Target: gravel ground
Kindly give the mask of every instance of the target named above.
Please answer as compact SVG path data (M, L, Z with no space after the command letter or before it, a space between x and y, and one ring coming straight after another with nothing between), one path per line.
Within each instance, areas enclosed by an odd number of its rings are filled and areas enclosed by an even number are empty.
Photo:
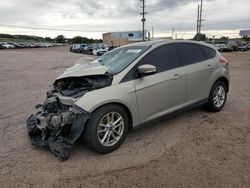
M223 111L216 113L209 113L201 108L191 110L168 119L158 121L129 133L123 145L115 152L105 155L100 155L87 150L80 141L75 145L70 159L64 162L60 162L50 153L30 145L25 126L25 120L34 110L34 106L44 100L46 91L50 88L54 79L81 57L90 58L81 54L70 53L66 47L54 47L56 48L42 49L5 50L0 51L0 149L0 187L107 187L228 187L250 187L250 52L227 53L223 55L230 60L231 87L227 103Z

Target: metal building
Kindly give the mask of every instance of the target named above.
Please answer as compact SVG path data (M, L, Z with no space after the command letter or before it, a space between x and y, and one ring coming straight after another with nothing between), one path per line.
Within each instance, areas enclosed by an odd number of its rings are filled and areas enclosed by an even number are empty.
M240 30L240 36L250 36L250 30Z
M104 33L103 36L103 41L104 43L109 45L110 46L120 46L132 43L139 42L143 41L143 35L142 31L126 31L122 32L114 32ZM145 32L145 36L147 36L150 34L147 32ZM146 40L150 39L148 38L150 37L146 37Z

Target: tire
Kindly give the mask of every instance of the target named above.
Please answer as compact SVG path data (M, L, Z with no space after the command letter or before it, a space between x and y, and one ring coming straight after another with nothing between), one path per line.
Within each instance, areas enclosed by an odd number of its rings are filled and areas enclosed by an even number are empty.
M213 112L217 112L222 110L226 102L227 98L227 88L224 82L220 81L217 81L213 86L210 92L210 93L208 100L208 104L207 102L206 107L209 111Z
M123 142L125 138L128 131L128 127L129 123L128 116L125 110L120 106L111 104L112 105L107 105L102 107L98 109L94 112L92 114L86 125L83 135L83 140L86 146L90 149L98 153L104 154L109 153L117 149ZM119 122L115 122L119 120L119 118L121 118ZM110 118L109 120L108 122L108 117ZM121 126L117 127L115 127L119 125ZM113 114L113 119L112 117ZM116 139L113 138L115 137Z

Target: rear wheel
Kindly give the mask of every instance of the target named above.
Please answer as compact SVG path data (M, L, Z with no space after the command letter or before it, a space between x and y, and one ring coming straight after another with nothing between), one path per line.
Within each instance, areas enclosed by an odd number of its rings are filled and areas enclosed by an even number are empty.
M210 93L207 105L206 106L209 111L216 112L220 111L224 107L227 97L227 89L225 83L221 81L217 81L213 86L210 92Z
M84 141L87 147L88 147L96 152L105 154L113 151L119 147L123 142L126 136L128 129L128 117L125 110L120 106L118 105L107 105L96 110L91 116L86 126L83 136Z

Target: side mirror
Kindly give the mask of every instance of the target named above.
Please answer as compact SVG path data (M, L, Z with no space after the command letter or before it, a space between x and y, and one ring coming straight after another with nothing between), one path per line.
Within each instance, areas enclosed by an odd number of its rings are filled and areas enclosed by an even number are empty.
M143 64L145 65L142 65L137 68L137 72L139 76L140 77L145 75L149 75L157 73L156 72L156 67L152 65L148 64Z

